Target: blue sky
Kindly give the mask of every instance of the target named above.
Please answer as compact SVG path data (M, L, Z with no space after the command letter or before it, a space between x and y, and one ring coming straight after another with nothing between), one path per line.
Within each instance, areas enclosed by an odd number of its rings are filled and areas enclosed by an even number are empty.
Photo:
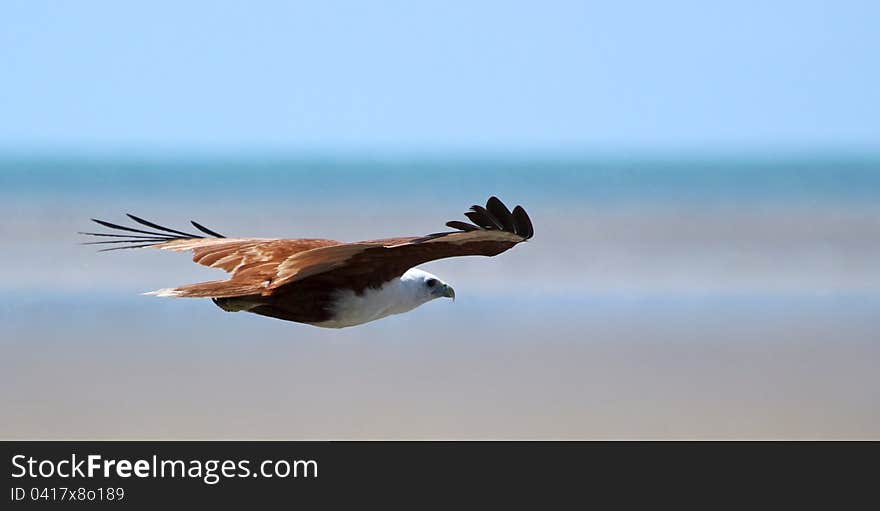
M877 150L880 140L880 1L686 2L682 1L534 2L168 2L6 1L0 7L0 148L22 150L314 150L445 151L461 149L499 151L559 150L830 149Z

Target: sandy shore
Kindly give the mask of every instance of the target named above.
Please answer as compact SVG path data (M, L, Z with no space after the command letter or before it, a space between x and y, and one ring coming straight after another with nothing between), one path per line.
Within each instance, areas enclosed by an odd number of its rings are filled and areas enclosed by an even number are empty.
M538 230L534 241L498 258L435 262L427 268L456 286L458 301L431 303L407 315L348 330L329 331L241 314L225 314L208 302L154 299L137 293L169 285L219 278L222 274L192 265L185 255L145 251L105 254L75 244L90 215L118 218L127 210L173 224L195 218L224 233L266 236L323 235L343 239L431 232L449 218L430 207L420 214L392 215L379 204L362 211L330 206L319 211L296 205L237 203L234 214L218 205L200 206L198 215L178 203L130 204L108 201L8 202L1 206L4 248L0 253L0 283L7 298L0 308L0 401L2 438L880 438L880 349L876 333L880 327L880 210L863 204L751 204L741 207L705 203L621 204L610 207L538 203L530 208Z

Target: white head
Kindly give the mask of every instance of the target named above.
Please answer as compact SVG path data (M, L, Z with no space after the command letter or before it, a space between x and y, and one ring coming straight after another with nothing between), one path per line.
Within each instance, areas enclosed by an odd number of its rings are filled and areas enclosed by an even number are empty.
M352 290L345 290L340 293L333 306L334 311L332 320L314 324L318 327L339 328L357 325L376 320L394 314L404 313L436 298L447 297L454 299L455 295L453 288L430 273L416 269L410 269L399 278L388 282L379 289L368 288L363 294L358 295Z
M400 279L402 286L409 295L409 299L416 304L421 304L437 298L445 297L455 299L455 293L453 288L435 276L423 270L412 268L403 274Z

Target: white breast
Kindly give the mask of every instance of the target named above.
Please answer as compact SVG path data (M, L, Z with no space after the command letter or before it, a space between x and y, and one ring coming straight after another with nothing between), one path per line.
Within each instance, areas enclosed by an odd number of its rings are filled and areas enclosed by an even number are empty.
M388 282L380 288L376 289L369 288L359 295L350 290L340 290L332 308L333 312L333 319L318 323L310 323L315 326L327 328L341 328L358 325L383 318L390 315L407 312L430 300L414 286L412 281L402 280L398 278Z

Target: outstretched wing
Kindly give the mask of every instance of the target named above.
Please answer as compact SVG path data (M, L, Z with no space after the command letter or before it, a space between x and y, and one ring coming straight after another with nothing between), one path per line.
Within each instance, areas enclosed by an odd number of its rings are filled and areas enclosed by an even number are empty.
M165 227L129 214L129 218L150 230L116 224L101 220L91 219L97 223L116 232L108 233L100 232L79 232L84 235L113 238L109 240L83 243L87 245L115 245L100 251L150 247L165 250L193 252L193 261L204 266L221 269L233 275L229 281L210 282L216 289L218 283L231 283L225 291L240 294L232 288L249 288L251 282L262 282L273 275L279 265L290 257L302 251L341 244L336 240L319 239L228 238L192 220L191 224L202 233L213 236L209 237Z
M149 231L92 219L107 228L134 234L82 233L87 235L120 238L92 244L125 244L104 250L150 247L176 251L193 250L193 261L203 265L222 269L232 274L229 280L199 283L161 290L153 293L162 296L199 297L229 297L260 294L271 295L280 288L306 281L311 285L350 288L359 293L368 287L377 287L401 275L411 268L430 261L446 258L472 255L495 256L532 237L534 233L530 218L521 206L516 206L512 212L496 197L491 197L485 206L474 205L465 215L474 223L451 221L445 225L458 230L417 237L395 238L348 243L324 239L227 238L194 222L195 227L212 238L167 228L131 215L132 220L154 230Z
M379 287L385 282L400 276L409 269L427 262L445 258L474 255L495 256L532 237L534 232L530 218L521 206L516 206L512 213L497 197L491 197L485 207L475 205L465 214L474 224L452 220L446 225L459 230L418 237L385 239L337 245L305 251L292 256L282 263L272 280L263 283L263 294L270 294L280 287L307 280L311 283L350 288L359 293L368 287Z

